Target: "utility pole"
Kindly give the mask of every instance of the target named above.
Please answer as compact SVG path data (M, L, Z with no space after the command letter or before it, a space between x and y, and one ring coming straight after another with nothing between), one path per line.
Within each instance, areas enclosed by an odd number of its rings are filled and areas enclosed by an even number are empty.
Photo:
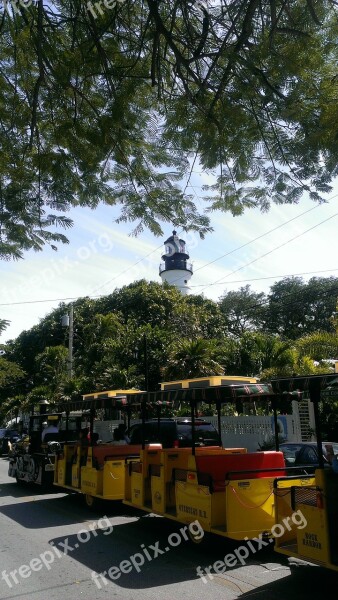
M61 322L63 326L69 327L68 353L67 370L68 376L71 380L73 372L73 348L74 326L74 311L73 304L70 305L69 315L64 315Z
M146 391L149 392L149 377L148 358L148 342L147 335L145 332L144 337L144 361L145 379L145 383Z
M70 379L72 378L73 372L73 347L74 325L74 313L73 304L70 305L69 326L69 335L68 356L68 374Z

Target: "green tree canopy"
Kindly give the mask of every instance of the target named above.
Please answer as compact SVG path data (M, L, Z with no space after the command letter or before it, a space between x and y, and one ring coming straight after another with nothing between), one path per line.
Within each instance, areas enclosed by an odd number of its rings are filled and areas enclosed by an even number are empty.
M0 387L2 388L7 387L12 385L14 386L17 382L22 380L25 374L23 370L20 367L20 366L0 356Z
M241 336L244 332L254 330L261 330L265 321L266 309L266 298L264 293L259 293L251 291L250 286L246 285L238 290L225 293L219 301L219 306L224 318L228 332L237 336Z
M306 283L299 277L290 277L275 283L271 288L268 297L268 304L266 310L266 327L268 331L277 333L289 339L296 339L304 335L314 333L319 330L331 333L335 331L332 317L336 309L338 290L338 278L333 277L325 278L312 278Z
M163 370L163 376L165 380L187 379L197 377L202 377L212 375L220 375L224 374L224 368L217 362L218 354L218 350L213 340L207 340L199 338L194 340L184 339L172 345L165 368Z
M12 406L17 406L20 402L13 401L13 397L18 398L18 394L22 391L24 384L25 373L19 365L6 359L7 358L0 357L0 423L5 417L5 416Z
M317 331L317 332L304 336L297 340L295 346L296 344L297 349L301 356L307 356L316 362L326 361L327 364L331 359L332 363L336 358L338 361L338 337L337 333L329 333L325 331ZM329 367L326 363L326 368L328 371Z
M27 374L24 380L18 378L3 389L3 399L27 392L29 404L40 395L52 400L62 397L73 397L96 390L136 387L155 391L163 379L182 378L216 374L258 376L268 379L274 376L326 372L332 368L327 359L338 358L336 314L332 317L336 304L336 280L329 278L304 281L286 279L272 286L270 295L262 296L245 287L238 291L228 293L218 303L200 296L182 296L175 287L141 280L116 290L111 294L98 299L80 298L74 303L73 379L69 380L66 365L69 330L61 325L61 317L69 311L69 306L62 304L41 320L39 324L19 335L17 339L4 345L6 360L12 368L15 364ZM321 325L321 329L312 332L317 323Z
M216 183L207 194L209 208L240 213L249 206L267 210L271 202L297 202L305 189L315 201L330 190L330 182L337 173L337 25L335 0L280 1L262 0L167 0L119 0L108 9L103 3L80 0L38 0L31 3L6 0L0 23L0 95L1 117L0 156L0 192L1 256L19 258L25 249L41 249L46 243L54 247L67 240L62 230L72 225L66 211L77 204L95 208L99 202L120 206L120 220L133 222L135 233L148 226L154 234L161 234L160 220L198 230L203 236L209 229L208 217L198 212L187 187L178 185L182 178L189 184L189 171L196 164L216 175Z

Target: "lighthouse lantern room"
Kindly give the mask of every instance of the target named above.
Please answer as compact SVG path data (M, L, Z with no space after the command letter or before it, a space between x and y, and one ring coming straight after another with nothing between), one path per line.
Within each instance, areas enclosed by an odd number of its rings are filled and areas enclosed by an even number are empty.
M179 289L182 294L189 294L190 289L188 284L192 276L193 270L191 262L188 262L189 258L189 254L187 253L184 240L178 237L177 232L173 231L171 236L164 242L165 248L165 254L161 255L164 262L160 264L159 273L163 282L166 281L168 284L173 285Z

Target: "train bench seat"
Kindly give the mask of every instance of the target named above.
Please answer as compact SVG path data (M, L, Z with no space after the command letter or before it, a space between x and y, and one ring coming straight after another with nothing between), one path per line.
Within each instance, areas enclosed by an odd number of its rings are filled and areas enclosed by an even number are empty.
M141 445L126 445L104 444L100 445L92 447L93 466L99 467L104 465L107 460L111 460L118 459L133 455L140 455Z
M255 479L260 478L286 476L284 457L282 452L268 451L243 454L215 455L196 455L196 464L198 483L202 485L209 485L212 492L224 491L226 484L226 480Z

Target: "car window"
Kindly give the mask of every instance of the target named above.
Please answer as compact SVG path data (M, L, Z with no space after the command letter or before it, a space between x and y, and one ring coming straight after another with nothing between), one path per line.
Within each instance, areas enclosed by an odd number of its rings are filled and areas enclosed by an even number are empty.
M146 422L144 426L144 441L146 444L151 443L161 443L165 447L169 447L173 446L174 441L176 438L176 425L174 421L160 422L160 427L157 421L152 422ZM142 424L136 424L131 427L129 435L131 444L142 444Z
M310 465L311 464L318 464L318 455L316 451L313 447L309 446L301 449L297 455L296 460L297 463L300 464Z
M195 442L214 444L219 445L219 438L218 433L213 426L209 423L195 423ZM191 443L192 437L192 428L191 423L178 422L177 425L178 436L179 440L189 440Z
M141 439L141 429L137 424L136 426L132 426L129 432L129 436L131 444L140 444L142 440Z
M151 422L144 425L144 443L153 443L158 441L157 431ZM142 424L137 424L130 430L130 440L132 444L142 444Z
M297 454L300 450L302 446L299 444L282 444L279 449L283 452L286 464L291 466L295 463Z

